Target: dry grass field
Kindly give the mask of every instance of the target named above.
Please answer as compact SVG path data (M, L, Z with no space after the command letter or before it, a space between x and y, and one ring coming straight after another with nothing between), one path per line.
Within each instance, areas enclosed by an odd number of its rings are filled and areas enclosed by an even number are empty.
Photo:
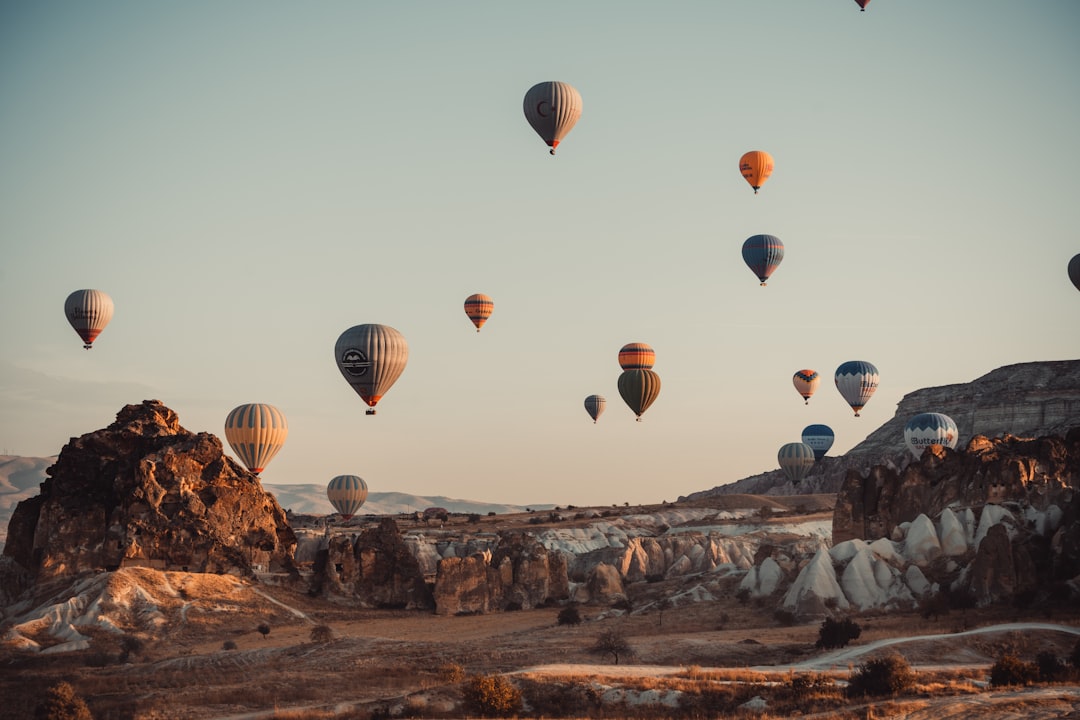
M956 631L1027 620L1078 627L1080 610L1025 619L1010 608L959 611L928 621L913 613L855 615L863 633L847 650L890 638L937 634L940 639L906 643L867 654L840 666L813 665L828 653L815 648L820 623L784 626L773 617L774 604L741 603L735 598L736 578L721 599L657 611L622 613L609 607L582 606L582 624L559 625L559 608L449 617L414 611L357 609L282 587L242 583L232 578L128 569L112 575L103 594L101 615L111 618L121 631L106 629L100 621L76 628L91 639L90 648L62 653L28 652L6 643L0 647L0 718L30 718L43 692L63 679L86 701L96 719L184 719L474 717L462 700L472 677L505 677L521 694L525 705L510 715L523 717L684 718L730 717L897 718L1080 717L1080 681L1012 688L988 688L988 667L1004 653L1030 660L1043 650L1067 658L1078 636L1055 630L1012 630L960 636ZM859 662L899 652L916 671L915 684L901 695L873 701L845 697L844 686ZM600 632L615 631L634 651L618 663L590 651ZM663 593L665 582L649 583L648 593ZM488 521L505 525L515 521L501 516ZM49 644L43 628L34 639Z

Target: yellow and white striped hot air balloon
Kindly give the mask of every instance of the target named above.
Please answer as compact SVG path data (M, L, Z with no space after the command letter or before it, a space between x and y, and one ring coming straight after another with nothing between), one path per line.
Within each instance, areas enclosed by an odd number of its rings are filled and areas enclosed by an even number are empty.
M575 88L565 82L549 81L539 83L530 88L524 97L523 108L526 119L539 136L551 147L550 154L554 155L559 144L580 118L582 110L582 97Z
M225 422L225 436L231 447L244 465L253 473L259 474L282 447L287 437L288 429L286 418L280 410L269 404L250 403L238 406L229 413Z
M70 293L65 302L65 314L70 324L83 340L85 349L91 349L93 342L110 321L113 315L114 307L112 299L105 293L99 290L89 289L83 289Z
M340 475L333 478L328 484L327 493L328 499L344 520L350 520L368 498L368 488L366 482L357 475Z
M408 358L408 345L403 335L391 326L376 324L362 324L348 329L339 336L335 346L335 360L344 378L369 407L366 414L374 416L376 405L404 371Z

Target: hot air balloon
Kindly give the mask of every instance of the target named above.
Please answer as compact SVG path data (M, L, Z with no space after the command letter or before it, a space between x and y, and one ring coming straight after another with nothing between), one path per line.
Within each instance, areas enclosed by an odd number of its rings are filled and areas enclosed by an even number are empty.
M580 117L582 110L582 99L577 90L567 83L550 81L536 84L526 93L523 103L524 115L537 134L551 147L550 154L554 155L559 143L574 126Z
M939 445L955 449L958 442L958 429L951 417L940 413L922 413L914 416L905 424L904 433L905 443L916 459L920 458L925 448L931 445Z
M871 0L855 0L856 4L858 4L861 10L863 12L870 1Z
M812 448L815 457L815 461L823 458L827 452L833 445L835 436L833 431L829 426L821 424L813 424L804 428L801 434L802 442Z
M780 239L772 235L761 234L752 236L745 241L742 248L742 254L744 261L759 279L761 285L765 286L768 279L779 265L784 256L784 246Z
M743 154L739 163L739 168L742 175L752 187L756 195L760 187L767 181L774 169L774 162L772 156L765 151L755 150Z
M593 420L595 424L599 416L604 412L606 405L606 399L599 395L594 394L585 398L584 402L584 406L587 412Z
M787 478L794 484L798 484L801 479L808 473L815 463L815 454L813 449L808 445L802 442L794 442L783 445L778 452L778 461Z
M655 361L655 353L652 347L647 344L635 342L624 345L619 352L619 363L622 370L643 369L652 369Z
M107 294L101 291L92 289L82 289L71 293L65 300L65 314L69 322L84 342L84 349L91 349L93 342L111 320L114 309L113 301Z
M327 488L327 498L345 521L351 519L368 498L368 488L366 482L357 475L338 475L331 479Z
M267 404L250 403L238 406L229 413L225 422L225 436L232 449L248 469L258 475L282 447L288 435L287 421L283 413L274 406Z
M405 338L395 329L389 326L377 324L361 324L348 329L339 336L334 349L335 360L342 375L369 407L366 414L376 415L375 406L400 376L405 368L408 357L408 347Z
M835 378L836 387L855 412L855 416L860 417L859 412L873 395L879 383L879 373L876 367L867 361L847 361L839 366L836 371Z
M1071 281L1077 289L1080 289L1080 253L1071 259L1068 265L1068 275Z
M478 333L492 313L494 306L493 300L490 296L480 293L476 293L465 299L464 306L465 312L476 328Z
M643 413L647 410L656 399L660 391L661 384L659 376L650 369L629 369L622 372L618 380L618 388L621 396L625 402L636 415L639 422Z
M803 369L795 372L793 376L793 384L798 393L804 398L806 404L808 404L809 398L813 395L820 383L820 377L817 371L810 369Z

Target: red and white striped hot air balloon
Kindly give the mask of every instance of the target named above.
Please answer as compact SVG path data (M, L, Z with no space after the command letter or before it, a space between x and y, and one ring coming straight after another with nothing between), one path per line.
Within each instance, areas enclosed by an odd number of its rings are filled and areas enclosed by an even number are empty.
M108 324L113 316L114 307L112 299L105 293L99 290L89 289L83 289L70 293L65 302L65 314L70 324L83 340L85 349L91 349L93 342Z

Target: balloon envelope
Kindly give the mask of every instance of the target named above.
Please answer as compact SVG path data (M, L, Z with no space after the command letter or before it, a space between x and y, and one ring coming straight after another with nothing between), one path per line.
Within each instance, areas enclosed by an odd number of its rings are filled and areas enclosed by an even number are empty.
M333 506L342 516L344 520L350 520L368 498L368 488L366 482L357 475L339 475L330 480L327 489L327 497Z
M815 456L813 449L803 442L783 444L778 453L778 460L781 468L787 477L793 484L797 484L809 471L814 466Z
M241 461L251 472L259 474L282 447L288 435L287 421L283 413L275 407L267 404L249 403L237 407L228 414L225 423L225 433L227 441Z
M564 137L575 125L582 113L582 98L576 89L564 82L550 81L538 83L528 90L523 101L523 108L526 119L539 136L550 146L552 156Z
M65 314L69 322L84 342L84 348L91 349L93 342L108 324L113 316L114 307L112 299L104 292L92 289L83 289L72 292L65 300Z
M920 458L925 448L931 445L939 445L955 449L958 442L958 432L956 424L949 416L939 413L922 413L914 416L906 423L904 430L905 443L916 459Z
M861 10L864 11L870 0L855 0L856 4L858 4Z
M865 361L847 361L839 366L836 371L835 378L836 387L855 412L856 417L874 393L879 383L879 372L873 364Z
M622 372L618 380L618 387L620 394L624 401L636 415L639 422L643 413L651 406L658 396L661 384L659 376L653 371L649 369L630 369Z
M604 412L606 405L606 399L602 396L593 394L585 398L584 402L584 406L587 412L593 420L595 424L599 416Z
M743 154L739 163L739 168L742 175L752 187L756 195L761 186L767 181L774 169L773 157L765 151L755 150Z
M493 300L490 296L480 293L476 293L466 298L464 305L465 312L476 328L478 332L492 314L494 306Z
M815 460L821 460L834 443L835 436L833 431L829 426L821 424L813 424L804 428L801 434L802 442L810 447L814 452Z
M761 234L752 236L745 241L742 248L742 255L745 263L759 279L761 285L765 286L767 280L780 264L784 256L784 246L780 239L772 235Z
M1071 259L1068 265L1068 275L1071 281L1077 289L1080 289L1080 253Z
M348 329L339 336L335 346L335 361L343 377L370 408L366 413L373 415L375 406L400 376L405 368L408 358L408 346L403 335L390 326L377 324L362 324Z
M820 377L817 371L810 369L803 369L795 372L793 376L793 384L795 388L804 399L807 405L810 397L814 394L820 383Z
M655 353L652 347L645 343L641 343L636 342L624 345L619 352L619 363L622 370L641 369L652 369L655 361Z

